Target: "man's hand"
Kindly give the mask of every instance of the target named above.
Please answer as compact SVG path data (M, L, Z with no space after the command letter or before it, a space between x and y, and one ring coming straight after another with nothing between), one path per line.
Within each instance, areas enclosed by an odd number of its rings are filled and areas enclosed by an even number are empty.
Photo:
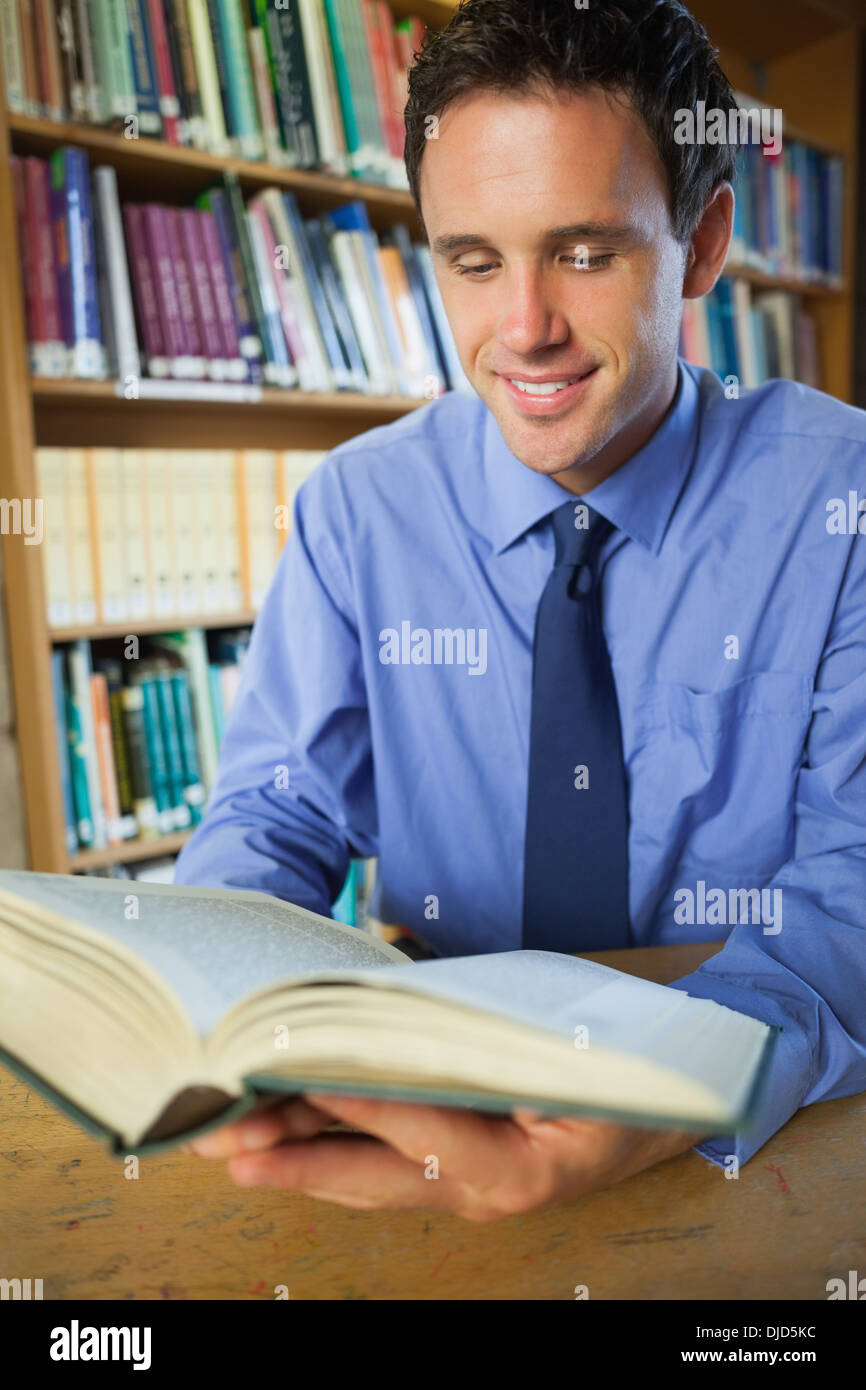
M530 1111L515 1111L511 1118L490 1117L460 1109L307 1093L306 1097L261 1112L194 1141L186 1149L206 1157L227 1158L230 1175L239 1185L285 1188L356 1209L434 1208L455 1213L470 1221L485 1222L570 1200L615 1183L691 1147L707 1135L645 1129L586 1118L543 1119ZM322 1134L337 1119L364 1132Z

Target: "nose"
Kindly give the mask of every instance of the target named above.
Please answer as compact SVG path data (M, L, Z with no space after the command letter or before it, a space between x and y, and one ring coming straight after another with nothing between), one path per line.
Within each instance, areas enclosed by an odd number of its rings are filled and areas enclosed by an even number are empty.
M528 356L546 347L560 345L567 340L569 331L567 320L554 303L554 288L541 268L529 266L511 268L501 282L504 299L497 330L498 341L515 356Z

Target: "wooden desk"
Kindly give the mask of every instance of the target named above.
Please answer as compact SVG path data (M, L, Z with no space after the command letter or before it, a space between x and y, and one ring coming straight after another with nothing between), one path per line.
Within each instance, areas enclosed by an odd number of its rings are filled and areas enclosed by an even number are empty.
M826 1279L866 1266L866 1094L802 1109L734 1180L691 1151L612 1188L562 1207L479 1226L433 1212L358 1213L296 1195L237 1188L222 1165L175 1153L142 1161L139 1180L125 1180L122 1165L85 1133L0 1067L0 1276L43 1278L45 1299L271 1299L276 1285L287 1284L291 1299L573 1299L575 1285L586 1284L592 1299L824 1299ZM719 945L599 953L593 959L666 983L692 970Z

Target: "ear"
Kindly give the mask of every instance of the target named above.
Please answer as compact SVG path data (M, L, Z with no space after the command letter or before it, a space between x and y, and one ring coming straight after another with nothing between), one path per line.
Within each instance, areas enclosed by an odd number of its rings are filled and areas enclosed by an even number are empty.
M700 222L692 236L687 254L682 298L688 299L699 298L710 292L718 279L726 261L732 233L735 199L733 188L729 182L723 181L716 185L705 208Z

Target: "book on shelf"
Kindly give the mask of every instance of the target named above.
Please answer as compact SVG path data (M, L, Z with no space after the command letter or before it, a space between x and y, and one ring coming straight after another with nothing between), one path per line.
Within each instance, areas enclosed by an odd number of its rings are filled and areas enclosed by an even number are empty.
M448 389L471 390L457 355L432 269L402 223L379 235L372 230L364 203L357 200L318 218L305 219L292 192L266 187L245 202L237 176L231 171L187 208L120 200L115 169L103 164L90 172L84 151L61 146L48 163L33 156L12 159L29 359L35 376L115 378L129 398L140 394L141 381L250 384L324 392L348 390L431 400ZM54 233L46 236L42 228L47 215Z
M558 1116L589 1114L620 1122L714 1134L747 1129L761 1097L778 1029L717 1004L582 959L550 952L517 951L415 962L371 935L261 893L173 886L120 880L0 871L0 1048L5 1063L119 1154L171 1146L247 1112L260 1098L316 1088L507 1114L517 1105ZM109 974L110 992L94 987ZM58 1028L68 1044L57 1048Z
M52 652L52 685L67 851L98 850L193 829L202 820L207 794L215 778L221 734L236 693L249 640L249 629L221 631L183 630L140 639L140 646L131 647L128 639L78 640Z
M114 624L159 619L178 620L257 611L290 530L294 494L325 455L323 450L185 450L39 447L35 452L36 478L44 509L46 614L51 628Z
M709 368L723 378L734 377L741 388L752 389L772 379L783 377L820 389L821 379L816 325L811 315L804 309L799 295L785 291L758 291L740 277L723 277L711 292L700 299L684 301L680 347L681 356L695 365Z
M107 126L132 137L148 137L242 159L360 178L395 188L408 188L402 155L409 69L424 42L425 26L420 19L396 19L384 0L286 0L278 6L263 0L5 0L0 9L2 71L7 107L14 113Z

